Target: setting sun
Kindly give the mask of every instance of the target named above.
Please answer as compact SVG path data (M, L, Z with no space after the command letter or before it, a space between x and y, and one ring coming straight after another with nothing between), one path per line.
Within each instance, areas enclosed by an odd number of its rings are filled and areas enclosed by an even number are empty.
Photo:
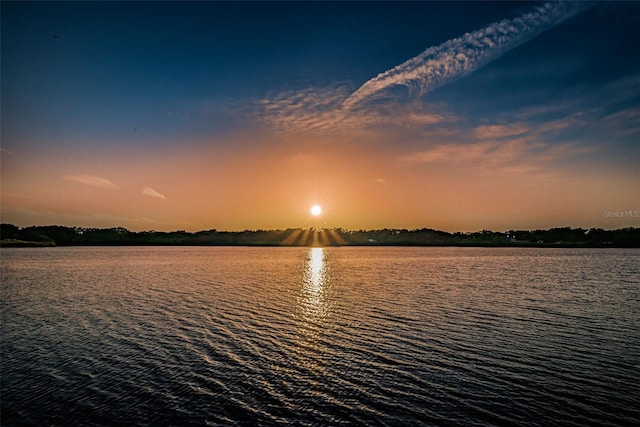
M315 205L311 207L310 211L313 216L318 216L322 213L322 209L319 205Z

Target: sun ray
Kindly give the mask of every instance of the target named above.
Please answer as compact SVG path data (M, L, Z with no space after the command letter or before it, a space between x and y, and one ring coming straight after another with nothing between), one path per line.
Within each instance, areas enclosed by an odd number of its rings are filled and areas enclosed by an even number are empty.
M337 231L333 229L329 229L325 231L327 232L330 239L333 240L333 244L340 246L344 245L347 243Z
M319 242L321 246L329 246L330 244L327 232L325 230L321 230L318 234L319 234Z
M290 246L295 245L296 241L297 238L301 235L302 231L301 229L295 229L283 240L282 244L286 246Z
M297 245L300 246L308 246L309 244L309 235L310 231L307 229L305 230L304 230L300 236L299 240L297 241Z

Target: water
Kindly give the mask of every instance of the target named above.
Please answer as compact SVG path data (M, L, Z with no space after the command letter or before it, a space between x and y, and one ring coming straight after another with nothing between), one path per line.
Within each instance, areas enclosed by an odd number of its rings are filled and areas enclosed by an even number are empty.
M411 248L127 248L2 249L1 409L2 425L224 425L229 424L356 425L631 425L640 423L640 250L559 249Z

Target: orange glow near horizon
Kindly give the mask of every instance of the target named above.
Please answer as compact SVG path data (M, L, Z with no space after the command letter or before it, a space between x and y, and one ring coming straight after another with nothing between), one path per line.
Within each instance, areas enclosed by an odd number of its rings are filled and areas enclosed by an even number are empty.
M403 151L387 141L363 141L361 136L355 135L329 141L321 139L298 144L280 141L246 150L229 148L217 149L194 146L187 150L177 149L146 157L122 158L112 152L94 158L82 157L54 158L33 154L11 153L11 167L2 169L2 220L20 226L56 224L69 226L106 227L122 226L134 231L149 230L170 231L180 229L195 231L214 228L220 230L311 228L375 229L380 228L430 228L452 231L530 229L562 226L615 228L640 225L637 218L615 221L602 215L605 210L632 210L635 178L623 172L610 172L603 166L565 168L558 172L541 161L536 165L514 146L506 155L510 161L496 165L495 150L487 154L482 150L461 157L441 155L436 162L427 157L415 159L391 151ZM323 201L321 215L310 215L310 208L318 199ZM602 172L607 172L607 181L601 181ZM166 198L152 197L156 192ZM109 184L89 176L108 180ZM147 186L155 192L144 191Z
M132 231L341 229L352 230L431 228L450 232L528 230L568 227L615 229L640 226L640 144L637 47L632 41L637 26L625 4L593 9L583 4L548 4L525 13L533 26L499 31L527 8L514 2L502 2L462 20L453 10L427 1L408 6L391 2L366 10L371 24L365 29L354 26L363 15L359 8L323 4L325 19L300 26L308 8L283 4L266 12L277 15L278 30L271 34L273 19L230 20L228 30L200 19L199 7L218 11L210 16L233 14L237 6L220 2L195 2L179 9L181 14L195 17L192 27L168 28L161 37L151 37L175 11L172 5L114 3L122 12L101 16L102 32L85 25L100 7L76 3L68 12L53 12L65 2L7 2L3 19L2 86L2 139L0 149L0 211L2 222L20 226L55 225L97 228L124 227ZM418 23L386 16L410 17L417 6L429 12ZM147 6L155 10L144 20L127 20ZM68 31L60 37L43 36L42 27ZM270 43L247 43L247 34L264 36ZM418 25L407 31L389 31L388 25ZM331 235L301 235L293 240L322 239ZM601 22L619 22L616 31L607 31ZM590 44L595 30L607 43ZM131 45L154 54L132 55ZM455 22L453 33L449 24L430 26L427 22ZM219 34L238 34L218 44ZM558 49L543 48L553 40ZM518 54L505 55L518 45ZM372 63L368 51L378 55Z

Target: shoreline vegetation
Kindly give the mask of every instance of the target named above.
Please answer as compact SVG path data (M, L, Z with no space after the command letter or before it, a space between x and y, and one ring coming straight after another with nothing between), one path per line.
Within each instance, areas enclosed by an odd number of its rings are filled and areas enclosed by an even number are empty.
M150 231L133 232L121 227L101 228L70 227L53 225L45 226L18 227L12 224L0 224L0 247L102 246L304 246L451 246L474 247L557 247L582 248L595 247L640 248L640 228L629 227L614 230L573 228L567 227L544 230L512 230L505 232L497 232L486 230L475 232L447 232L425 228L409 230L405 229L388 229L351 231L338 228L326 229L312 229L293 228L278 230L219 231L215 229L195 232L177 231L170 232Z

